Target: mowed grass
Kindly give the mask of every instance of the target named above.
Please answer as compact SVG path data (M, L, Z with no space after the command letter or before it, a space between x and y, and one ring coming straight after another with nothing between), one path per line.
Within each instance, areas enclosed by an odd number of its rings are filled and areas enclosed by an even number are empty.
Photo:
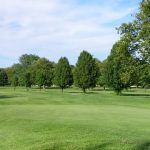
M25 88L20 88L15 91L10 88L0 88L0 150L133 150L150 150L150 90L142 90L136 89L124 92L122 96L117 96L112 92L99 90L89 91L88 94L84 94L78 89L66 89L62 95L61 90L57 89L43 90L41 91L33 89L27 92Z

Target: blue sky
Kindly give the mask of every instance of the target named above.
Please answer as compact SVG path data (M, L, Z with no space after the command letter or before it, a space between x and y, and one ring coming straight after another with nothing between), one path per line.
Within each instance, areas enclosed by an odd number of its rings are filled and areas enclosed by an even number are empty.
M25 0L0 0L0 67L6 67L10 66L14 63L17 63L19 56L26 53L30 54L30 53L45 57L52 61L57 62L61 56L67 56L71 64L75 64L79 55L82 50L86 50L90 52L93 56L103 61L109 54L113 43L119 39L119 36L114 28L118 27L122 22L128 22L132 20L131 14L134 14L137 10L139 6L140 0Z

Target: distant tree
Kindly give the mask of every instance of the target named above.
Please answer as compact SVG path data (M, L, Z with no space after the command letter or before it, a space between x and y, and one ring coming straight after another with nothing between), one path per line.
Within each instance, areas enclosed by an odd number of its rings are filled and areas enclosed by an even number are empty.
M52 83L54 76L54 68L53 63L46 59L46 58L43 58L39 59L36 63L35 62L31 68L34 70L31 73L31 80L35 79L34 83L38 85L39 85L39 86L41 90L42 85L44 89L45 85L46 86L50 87L53 83Z
M26 54L22 55L19 59L20 64L25 68L27 68L31 65L36 61L40 59L40 57L36 55L30 54Z
M3 86L8 85L8 77L6 71L4 69L0 69L0 86Z
M7 68L5 68L6 74L7 72L8 80L8 85L11 85L12 80L13 76L14 69L11 67Z
M56 85L58 85L62 90L63 93L63 89L64 89L72 85L73 83L72 67L71 67L67 58L65 57L61 57L59 60L57 66L56 64L55 73L55 77L54 81Z
M85 94L86 90L86 89L95 87L96 85L99 74L98 65L97 67L96 61L92 56L91 54L86 51L82 51L80 55L77 62L74 72L75 85L82 89Z
M20 64L15 64L11 67L10 68L10 72L9 72L11 76L9 76L10 79L12 75L12 78L14 74L17 76L18 80L18 86L25 86L25 77L26 69Z
M97 86L98 85L102 87L104 87L104 91L106 86L105 71L105 68L106 60L102 62L98 60L96 60L96 61L99 71L97 82Z
M37 70L36 73L36 82L40 89L41 91L42 85L44 89L45 85L45 82L46 78L43 71L41 70Z
M13 89L16 90L16 88L18 85L18 77L14 74L11 81L11 85L15 88Z
M25 75L25 84L28 91L29 87L30 89L32 84L31 79L31 73L30 72L26 72Z

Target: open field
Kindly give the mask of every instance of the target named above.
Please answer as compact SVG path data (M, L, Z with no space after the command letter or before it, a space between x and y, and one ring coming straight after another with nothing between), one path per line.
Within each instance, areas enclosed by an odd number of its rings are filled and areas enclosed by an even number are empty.
M140 90L135 89L125 93L121 96L116 96L113 92L96 90L87 94L83 94L79 89L66 89L62 95L60 90L53 89L40 91L38 90L30 90L28 93L25 89L21 88L14 91L10 88L0 88L0 150L102 150L146 150L150 149L150 91Z

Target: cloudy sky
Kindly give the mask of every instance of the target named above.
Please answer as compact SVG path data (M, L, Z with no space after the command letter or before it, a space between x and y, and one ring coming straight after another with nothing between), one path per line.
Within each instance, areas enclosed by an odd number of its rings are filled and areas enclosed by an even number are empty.
M123 22L127 22L133 19L130 14L134 14L137 11L140 0L0 0L0 67L6 67L18 62L18 57L23 54L28 53L36 54L42 57L45 57L53 61L57 61L61 56L67 56L71 64L75 64L76 61L79 54L82 50L88 50L93 56L98 58L101 60L105 59L109 53L113 43L118 40L119 37L115 29L117 27Z

